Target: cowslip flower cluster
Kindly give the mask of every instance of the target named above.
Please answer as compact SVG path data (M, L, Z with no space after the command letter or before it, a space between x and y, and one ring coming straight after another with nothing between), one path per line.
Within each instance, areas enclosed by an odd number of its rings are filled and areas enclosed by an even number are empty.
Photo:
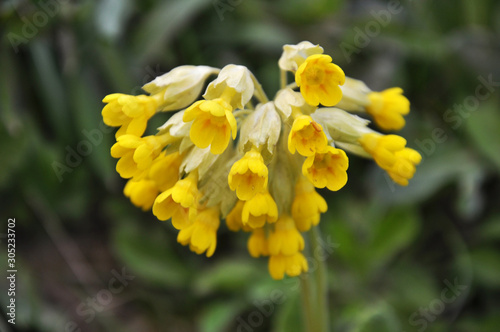
M369 127L368 116L374 120L375 125L385 130L399 130L405 125L404 117L409 111L409 102L398 87L379 92L371 91L363 82L347 77L341 68L333 63L320 46L305 41L295 45L285 45L279 63L282 87L273 100L269 100L256 78L246 67L230 64L221 69L204 66L179 66L142 87L149 95L133 96L113 93L104 98L103 120L107 125L117 127L116 142L111 149L111 156L118 159L116 169L122 178L129 179L123 191L135 206L151 211L161 221L169 220L178 232L177 241L198 254L213 255L217 245L217 233L223 220L229 230L249 232L247 247L251 257L267 256L270 275L275 279L299 275L309 269L303 253L305 242L302 234L318 224L322 213L327 211L327 202L315 189L327 188L335 192L346 186L349 162L346 152L373 159L396 183L405 186L415 173L415 167L421 160L419 153L407 147L405 138L392 134L385 135ZM155 135L143 136L149 119L160 112L170 112L170 117ZM199 96L210 76L216 76L208 85L200 100ZM287 84L289 72L294 76L295 82Z

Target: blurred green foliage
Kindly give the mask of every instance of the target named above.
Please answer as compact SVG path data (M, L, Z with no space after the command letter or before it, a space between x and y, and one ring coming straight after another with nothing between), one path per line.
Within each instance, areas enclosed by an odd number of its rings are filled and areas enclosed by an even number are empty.
M321 44L348 75L365 81L374 90L401 85L412 103L412 111L402 135L425 157L409 187L399 189L371 162L351 157L348 185L338 193L323 192L330 205L320 224L326 240L335 242L335 249L327 258L332 327L336 331L492 331L498 331L500 300L500 204L500 123L498 83L491 85L488 96L480 101L476 90L484 80L500 82L500 4L496 1L402 1L401 10L384 18L391 2L380 1L148 0L63 1L59 0L11 0L0 3L0 110L0 176L2 220L16 217L18 280L16 331L73 331L71 321L82 331L300 331L302 323L297 279L274 282L268 275L265 260L252 260L246 252L246 235L220 230L217 253L210 260L196 255L176 243L174 229L133 207L121 193L124 183L114 171L114 161L108 154L114 139L113 131L103 126L100 114L102 97L113 92L139 94L141 85L181 64L202 64L221 67L229 63L245 64L253 71L271 96L278 90L278 60L283 44L307 40ZM86 301L108 287L113 272L125 269L135 277L105 308L92 308ZM7 300L3 275L0 299L3 309ZM263 317L261 326L253 328L251 317ZM449 283L463 285L455 295ZM0 261L6 262L6 250L0 250ZM1 331L15 330L1 322ZM158 115L155 124L165 121L164 115ZM282 295L279 301L273 302L275 294Z

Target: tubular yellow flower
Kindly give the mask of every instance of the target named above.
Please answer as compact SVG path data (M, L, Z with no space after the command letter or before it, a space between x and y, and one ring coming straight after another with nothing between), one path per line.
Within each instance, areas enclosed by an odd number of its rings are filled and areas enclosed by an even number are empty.
M408 114L410 110L410 104L407 98L402 95L403 91L402 88L393 88L387 89L381 92L372 92L367 95L370 101L370 105L366 107L367 113L373 116L375 123L381 128L385 130L399 130L404 127L405 123L403 116Z
M397 159L395 153L404 149L406 145L406 140L400 136L394 135L383 135L374 133L370 133L362 136L359 140L359 142L365 151L369 153L380 167L385 170L389 170L395 163Z
M160 220L164 221L171 218L174 228L181 229L188 227L196 215L197 209L197 200L199 196L197 185L197 175L194 173L190 173L190 175L184 179L177 181L173 187L160 194L153 203L153 214Z
M302 156L313 156L317 151L321 151L325 149L328 143L328 140L321 125L317 123L308 115L301 115L295 119L288 138L288 148L290 153L294 154L296 149Z
M206 257L211 257L215 251L217 242L216 234L220 224L220 217L219 207L203 208L197 215L193 223L187 227L180 230L177 239L177 241L183 245L188 245L189 243L190 250L199 254L206 252Z
M274 200L268 191L264 191L254 196L251 200L247 201L243 207L242 214L242 221L243 225L249 226L253 229L263 227L267 222L272 223L276 221L278 217L278 211L277 206Z
M251 235L248 240L247 245L248 250L251 256L255 258L262 256L269 256L268 241L265 231L262 227L257 229L253 230Z
M329 190L336 191L342 188L347 182L347 178L348 158L343 150L329 146L323 151L307 158L304 163L302 169L303 175L317 188L322 188L327 187Z
M416 170L416 166L421 162L421 155L416 151L410 148L406 148L402 150L395 152L396 161L392 167L387 171L392 180L400 185L404 186L408 186L408 180L412 178Z
M299 67L295 75L295 80L300 89L301 93L308 104L315 106L321 104L325 106L333 106L339 102L342 98L342 91L339 86L344 84L345 80L345 75L342 69L338 66L332 63L332 59L329 55L316 54L308 57Z
M108 95L102 101L107 104L102 111L103 120L106 125L114 127L121 127L116 134L117 139L120 135L128 134L138 136L142 136L147 126L147 122L156 112L159 103L158 96L151 97L144 95L134 96L116 93Z
M155 182L158 189L163 192L170 188L174 186L179 179L179 169L183 159L181 155L177 152L170 154L163 153L158 156L153 163L149 171L149 178Z
M236 232L242 230L246 232L249 232L253 229L243 224L242 219L242 214L243 208L245 204L245 201L238 200L234 207L226 217L226 224L228 228L229 229L234 232Z
M302 232L308 231L311 227L319 224L321 213L325 213L328 207L324 198L316 192L314 187L307 179L301 178L297 183L295 187L295 197L292 206L292 216L296 226L299 231Z
M124 178L130 178L144 172L151 167L153 161L161 152L164 147L175 140L168 134L156 136L139 137L129 134L118 137L117 142L111 147L111 155L115 158L120 158L116 166L117 172Z
M258 193L267 188L268 180L268 169L264 162L263 158L260 152L255 149L246 152L242 158L233 164L228 176L228 182L231 190L236 191L237 197L241 200L250 200Z
M141 208L144 211L149 210L152 206L155 200L159 193L159 191L154 180L142 179L144 180L129 180L124 188L124 195L129 198L134 205Z
M269 236L269 251L271 255L277 255L281 254L287 256L292 255L304 249L304 240L302 236L297 229L294 221L290 216L283 214L274 225L274 230Z
M377 164L388 173L391 178L397 183L403 186L408 185L408 180L412 178L416 170L415 165L419 164L421 160L421 155L416 151L406 147L406 140L400 136L394 135L385 135L371 133L362 136L359 140L361 145L374 159Z
M215 99L213 100L204 100L196 102L185 111L183 118L183 122L188 122L193 121L190 131L190 139L196 146L203 149L209 146L213 154L221 154L227 148L231 135L234 141L237 134L237 124L232 112L232 106L222 99Z
M308 266L307 261L302 253L298 252L290 256L280 255L273 255L269 257L268 267L271 277L276 280L280 280L283 279L285 274L291 277L299 276L303 272L308 272Z

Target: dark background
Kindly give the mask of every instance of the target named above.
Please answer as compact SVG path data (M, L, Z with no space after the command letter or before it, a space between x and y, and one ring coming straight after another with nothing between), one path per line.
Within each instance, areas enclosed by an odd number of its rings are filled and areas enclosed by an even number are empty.
M234 234L221 227L216 254L209 260L176 243L176 233L169 223L159 223L151 213L135 208L122 193L124 182L115 171L109 150L114 141L114 131L101 123L102 97L111 93L141 94L141 85L181 64L221 66L231 63L249 66L271 97L279 87L278 59L284 44L306 40L321 44L348 76L364 80L374 91L400 85L413 106L402 134L424 159L409 187L399 188L371 161L350 157L349 182L339 193L322 192L330 205L320 224L326 241L335 243L327 259L332 331L470 331L497 332L500 325L500 251L500 102L500 3L496 1L335 1L177 0L173 1L105 0L101 1L11 0L0 3L0 117L0 179L1 197L0 302L4 313L8 301L6 275L7 218L16 219L17 310L15 331L204 331L301 331L300 298L296 280L273 281L268 274L266 260L250 258L246 251L246 234ZM130 276L122 288L112 280L123 272ZM151 131L167 119L162 113L152 120ZM0 331L14 331L13 326L0 321ZM282 294L280 301L274 302L273 294Z

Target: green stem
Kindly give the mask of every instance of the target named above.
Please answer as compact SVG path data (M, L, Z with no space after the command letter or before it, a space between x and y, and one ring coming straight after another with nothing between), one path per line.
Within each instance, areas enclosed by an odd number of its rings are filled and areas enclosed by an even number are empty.
M314 314L313 306L314 298L313 300L314 295L311 289L311 279L309 274L304 274L299 276L301 285L302 309L304 321L305 329L306 332L316 332L315 326L315 322L316 318Z
M316 283L317 315L318 326L321 328L317 332L325 332L329 331L328 302L328 288L326 275L325 256L324 249L322 248L320 243L321 237L319 226L314 226L310 232L310 240L313 256L317 265L316 271L314 271Z

